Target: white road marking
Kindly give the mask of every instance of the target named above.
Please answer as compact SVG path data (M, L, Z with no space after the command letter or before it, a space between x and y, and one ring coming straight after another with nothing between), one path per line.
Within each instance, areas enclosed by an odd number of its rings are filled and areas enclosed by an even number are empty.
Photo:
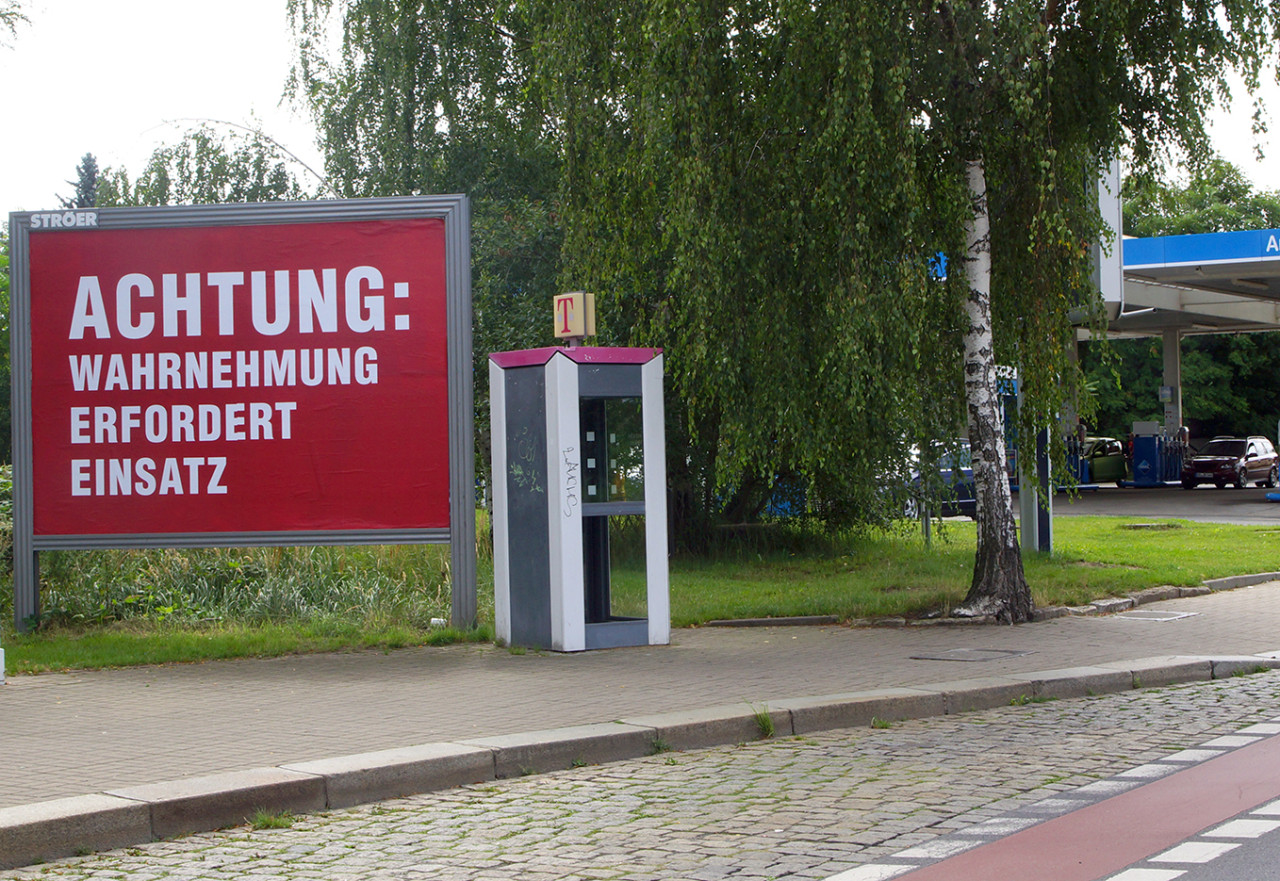
M1167 765L1155 764L1145 764L1120 773L1116 777L1123 778L1155 778L1163 776L1177 770Z
M958 839L941 839L909 848L898 853L894 856L906 859L942 859L973 848L983 844L981 840L972 839L968 840Z
M916 868L916 866L896 866L880 864L867 864L829 877L825 881L885 881Z
M1202 747L1207 748L1217 747L1230 748L1243 747L1254 743L1262 739L1261 737L1236 735L1226 735L1214 739L1203 744Z
M984 836L997 835L1006 835L1027 828L1041 821L1037 818L1008 817L988 820L957 833L963 835L980 835Z
M1280 723L1259 723L1244 728L1236 733L1243 734L1256 734L1263 735L1280 734Z
M1025 810L1057 814L1068 812L1072 809L1086 806L1089 802L1077 799L1067 798L1048 798L1030 806Z
M1077 792L1091 794L1114 794L1132 789L1139 785L1137 780L1102 780L1081 787Z
M1202 833L1206 837L1256 838L1280 828L1280 820L1266 820L1236 819L1228 822L1214 829Z
M1215 758L1223 754L1221 751L1209 749L1187 749L1170 755L1165 757L1162 761L1173 762L1187 762L1189 763L1200 762Z
M1193 841L1180 844L1161 854L1150 858L1150 862L1163 863L1167 862L1180 863L1206 863L1219 856L1240 846L1239 842L1200 842Z
M1251 812L1253 815L1270 816L1280 816L1280 799L1260 807Z

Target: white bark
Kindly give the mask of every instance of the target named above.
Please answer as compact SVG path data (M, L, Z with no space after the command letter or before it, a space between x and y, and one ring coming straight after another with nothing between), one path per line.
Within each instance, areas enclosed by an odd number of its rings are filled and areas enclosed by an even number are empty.
M1010 489L1006 474L1006 450L996 371L990 302L991 264L990 227L984 171L981 161L971 161L966 166L967 183L973 206L970 223L966 228L966 275L970 289L965 304L967 323L964 339L964 377L974 476L978 541L973 582L968 595L954 614L969 616L991 615L1010 621L1028 620L1031 610L1031 600L1022 567Z

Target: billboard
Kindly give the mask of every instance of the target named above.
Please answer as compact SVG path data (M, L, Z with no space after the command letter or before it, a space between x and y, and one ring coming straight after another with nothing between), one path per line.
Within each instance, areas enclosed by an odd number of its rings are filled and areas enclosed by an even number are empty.
M301 203L19 213L11 215L14 395L15 530L29 535L31 548L453 541L456 526L473 533L470 350L469 220L464 196Z

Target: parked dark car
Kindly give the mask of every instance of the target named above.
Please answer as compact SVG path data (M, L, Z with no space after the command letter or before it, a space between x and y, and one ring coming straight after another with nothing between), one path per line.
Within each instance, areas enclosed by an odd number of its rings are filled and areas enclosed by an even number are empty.
M1269 487L1275 487L1280 480L1276 450L1267 438L1259 436L1244 438L1218 437L1210 441L1203 449L1187 458L1184 462L1181 474L1181 486L1190 490L1200 483L1212 482L1219 489L1230 483L1241 489L1250 481Z
M965 515L973 517L976 512L971 452L968 439L957 439L950 448L937 448L935 465L938 478L932 481L925 481L920 474L920 459L918 451L914 452L913 476L905 511L908 517L919 517L921 505L925 503L931 515L947 517Z

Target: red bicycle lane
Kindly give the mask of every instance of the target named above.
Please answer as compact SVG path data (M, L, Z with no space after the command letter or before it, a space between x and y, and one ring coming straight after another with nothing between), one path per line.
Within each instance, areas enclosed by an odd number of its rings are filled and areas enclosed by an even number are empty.
M891 877L908 881L1098 881L1181 842L1210 827L1280 797L1280 734L1209 760L924 867Z

